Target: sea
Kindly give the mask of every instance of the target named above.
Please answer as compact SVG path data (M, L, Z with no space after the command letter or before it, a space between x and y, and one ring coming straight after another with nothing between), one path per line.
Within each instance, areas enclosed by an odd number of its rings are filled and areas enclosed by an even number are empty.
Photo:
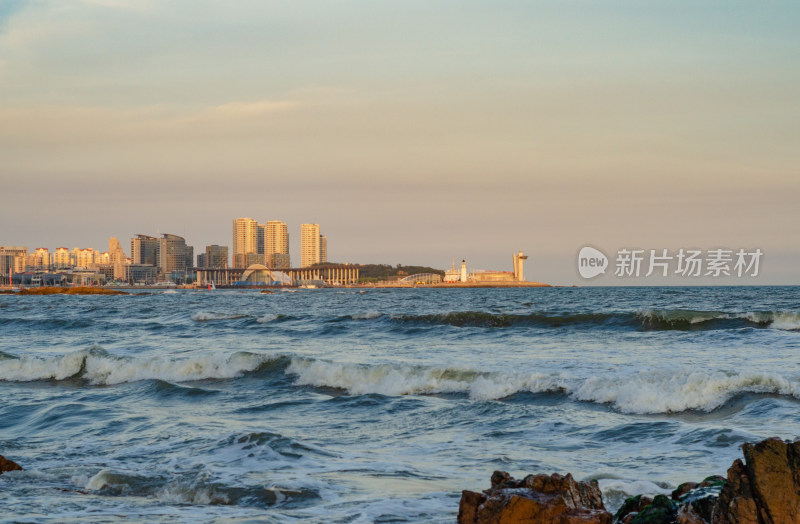
M800 287L624 287L437 289L339 288L277 291L173 290L117 296L0 296L0 454L26 468L0 475L0 522L324 522L329 523L455 522L462 490L486 490L493 470L504 470L519 478L532 473L570 473L578 480L596 479L612 512L629 495L669 493L679 483L725 473L745 442L776 436L790 440L800 436Z

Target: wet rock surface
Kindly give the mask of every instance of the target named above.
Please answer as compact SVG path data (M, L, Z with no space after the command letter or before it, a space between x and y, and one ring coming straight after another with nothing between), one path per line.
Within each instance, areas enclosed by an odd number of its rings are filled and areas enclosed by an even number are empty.
M23 468L16 463L12 461L7 459L0 454L0 474L10 471L23 470Z
M727 471L727 477L713 476L698 482L687 482L678 486L669 497L662 495L651 498L641 495L628 498L613 516L606 510L596 481L578 482L569 475L531 475L519 481L504 472L495 472L491 479L491 488L481 493L463 491L458 518L459 524L516 523L547 523L566 524L591 523L650 524L800 524L800 441L786 442L775 437L753 444L747 443L742 446L745 462L738 458Z
M596 481L584 482L575 481L571 475L530 475L521 480L514 479L508 473L496 471L491 478L492 487L481 493L466 491L462 492L458 520L459 524L518 523L550 522L560 524L611 524L612 516L604 507L600 490Z

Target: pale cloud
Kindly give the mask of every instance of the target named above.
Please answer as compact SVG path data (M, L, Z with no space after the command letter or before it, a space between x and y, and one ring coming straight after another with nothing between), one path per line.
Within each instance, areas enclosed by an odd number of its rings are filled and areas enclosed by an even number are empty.
M210 111L211 117L234 118L246 118L255 117L278 111L285 111L297 107L297 102L286 101L261 100L253 102L231 102L214 107Z
M143 13L152 13L156 11L159 4L149 0L83 0L83 3L91 7L96 6L132 11Z

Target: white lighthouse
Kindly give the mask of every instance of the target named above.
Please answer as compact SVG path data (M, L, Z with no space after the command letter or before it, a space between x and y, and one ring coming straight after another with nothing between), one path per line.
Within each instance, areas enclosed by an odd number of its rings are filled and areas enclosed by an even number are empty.
M467 282L467 269L465 260L462 260L460 281L463 282Z

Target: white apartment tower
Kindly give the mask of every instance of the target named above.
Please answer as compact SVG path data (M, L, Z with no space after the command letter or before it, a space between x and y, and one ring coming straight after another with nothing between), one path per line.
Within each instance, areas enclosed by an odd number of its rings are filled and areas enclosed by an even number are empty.
M275 221L268 221L265 225L265 255L266 265L273 269L287 269L291 267L289 255L289 237L287 224L281 221L273 220Z
M71 267L71 262L69 249L65 247L58 247L55 252L53 256L53 265L55 269L66 269Z
M253 255L258 254L258 241L259 225L256 220L249 218L238 218L233 221L233 267L238 268L246 268L248 265L248 255Z
M308 267L321 262L320 237L320 229L319 224L301 224L301 267Z

